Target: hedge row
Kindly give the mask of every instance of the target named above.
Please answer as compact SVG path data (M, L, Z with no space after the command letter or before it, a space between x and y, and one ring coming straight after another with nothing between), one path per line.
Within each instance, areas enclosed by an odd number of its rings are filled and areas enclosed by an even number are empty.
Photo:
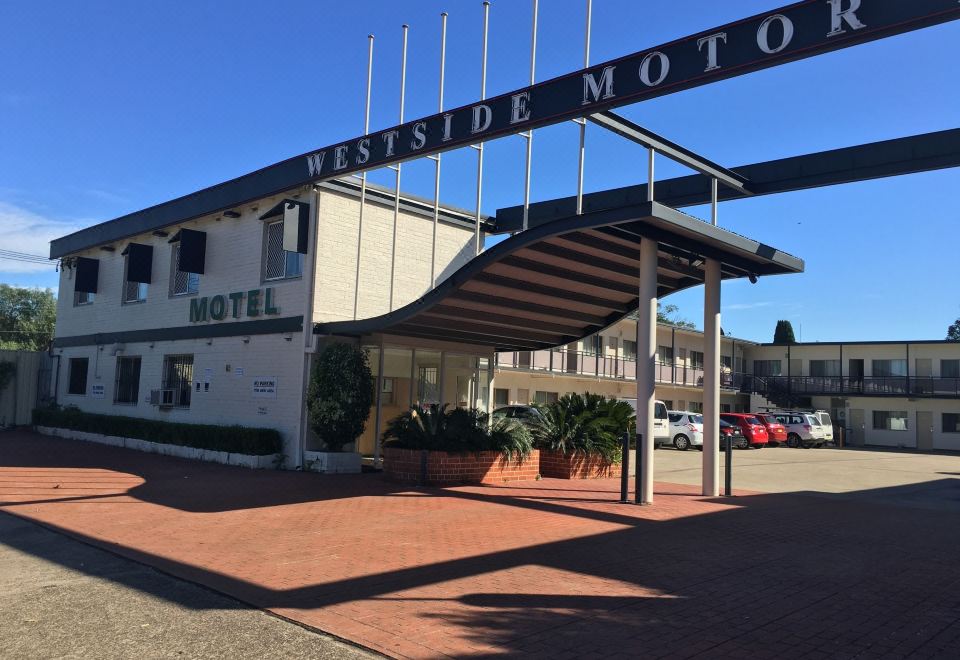
M87 413L76 409L34 409L32 418L34 425L70 429L74 430L195 448L252 455L267 455L280 453L282 448L282 437L276 429L235 426L222 426L178 423L138 418Z

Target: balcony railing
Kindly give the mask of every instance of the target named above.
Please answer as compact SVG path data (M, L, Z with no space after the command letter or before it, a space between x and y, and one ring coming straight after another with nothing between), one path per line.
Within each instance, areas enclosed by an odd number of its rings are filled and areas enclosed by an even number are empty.
M744 376L742 391L764 395L770 399L785 395L882 396L956 398L960 398L960 378L943 378L907 376L853 378L847 377L770 376Z
M630 358L609 356L558 349L549 350L503 353L496 354L496 367L535 372L543 372L610 379L636 380L636 359ZM655 363L655 379L658 383L698 387L702 387L704 373L702 369L679 364L659 362ZM742 375L723 371L721 375L721 386L727 388L739 388L742 381Z

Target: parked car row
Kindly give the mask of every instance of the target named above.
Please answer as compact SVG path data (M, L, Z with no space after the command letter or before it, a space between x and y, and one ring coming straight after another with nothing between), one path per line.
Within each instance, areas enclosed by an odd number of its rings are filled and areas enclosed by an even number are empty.
M769 411L761 413L720 413L721 447L730 439L734 447L742 449L784 445L804 448L819 447L833 441L832 420L826 411L818 411L813 413L798 411ZM658 445L669 444L680 450L686 450L692 447L703 448L703 418L701 414L684 411L669 411L670 435L665 438L658 438Z
M820 447L833 441L832 422L828 413L824 411L810 412L777 410L758 413L720 413L721 448L729 440L738 449L758 448L782 445L805 448ZM684 451L692 448L703 449L703 414L686 411L668 411L662 401L655 404L654 426L655 430L655 447L669 445ZM539 421L540 411L535 406L511 405L496 409L493 413L494 418L512 418L526 424Z

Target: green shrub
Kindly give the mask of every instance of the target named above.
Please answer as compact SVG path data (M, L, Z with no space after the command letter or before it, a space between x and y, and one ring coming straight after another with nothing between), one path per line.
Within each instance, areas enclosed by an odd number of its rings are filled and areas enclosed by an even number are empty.
M634 412L628 403L588 393L584 395L571 394L561 397L557 402L541 407L541 419L530 426L535 445L540 448L559 452L565 455L580 453L599 456L609 463L619 463L622 458L621 436L624 431L629 429Z
M415 406L408 411L388 422L382 437L385 446L409 449L441 451L456 453L469 453L485 451L499 451L509 459L527 457L532 450L532 439L528 430L515 420L499 420L490 425L487 414L476 409L456 408L450 409L448 404L443 405Z
M222 426L178 423L138 418L87 413L75 408L38 408L33 411L33 425L69 429L78 431L145 440L159 443L226 452L254 455L266 455L278 453L282 448L282 438L276 429L235 426Z
M368 363L367 354L362 350L349 344L335 343L329 345L318 355L309 386L307 401L309 420L312 429L330 451L341 451L344 446L355 441L363 433L374 399L374 380Z

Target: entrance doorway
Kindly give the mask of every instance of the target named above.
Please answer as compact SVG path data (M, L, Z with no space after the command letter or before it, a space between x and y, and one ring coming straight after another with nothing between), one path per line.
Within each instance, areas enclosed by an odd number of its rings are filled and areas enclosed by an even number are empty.
M851 409L849 415L849 444L852 446L865 446L864 416L864 409Z
M930 411L917 411L916 415L917 419L917 449L929 451L933 449L933 413Z

